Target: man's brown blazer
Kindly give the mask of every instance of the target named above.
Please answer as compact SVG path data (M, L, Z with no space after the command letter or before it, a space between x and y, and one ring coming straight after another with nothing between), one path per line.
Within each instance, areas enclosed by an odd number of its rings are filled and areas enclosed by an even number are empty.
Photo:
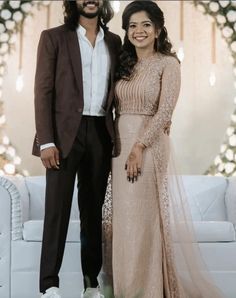
M81 59L79 43L76 31L71 31L65 24L58 27L43 31L41 35L38 47L36 72L35 79L35 110L36 134L33 146L33 155L40 156L40 145L53 142L55 143L61 154L62 158L66 158L71 149L77 133L82 115L84 103L83 94L83 84ZM114 81L115 69L121 45L120 37L106 30L104 39L108 47L111 60L111 66L109 88L105 109L107 111L106 118L106 125L113 142L114 142L114 130L112 112L112 103L114 95Z

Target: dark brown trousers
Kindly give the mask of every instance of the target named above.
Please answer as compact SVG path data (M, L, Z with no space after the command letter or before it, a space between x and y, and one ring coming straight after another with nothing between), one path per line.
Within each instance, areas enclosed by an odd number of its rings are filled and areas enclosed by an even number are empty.
M97 278L102 266L102 210L111 162L112 144L105 125L105 117L83 116L81 122L78 133L68 157L60 160L60 170L47 169L46 174L46 189L45 212L43 238L41 255L40 274L40 292L44 293L49 288L54 286L59 288L59 272L62 262L69 221L76 174L78 178L78 202L80 217L81 261L85 287L95 287L98 285Z

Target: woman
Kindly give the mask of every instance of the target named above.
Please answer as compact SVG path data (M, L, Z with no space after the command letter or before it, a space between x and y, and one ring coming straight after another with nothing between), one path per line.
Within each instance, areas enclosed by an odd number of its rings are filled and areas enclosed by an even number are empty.
M199 273L203 269L198 250L192 243L194 241L189 213L185 210L186 203L179 191L180 187L173 175L167 175L167 171L170 165L169 138L165 131L171 120L172 114L180 91L180 64L175 54L171 52L172 45L168 39L163 13L155 2L144 0L131 2L126 8L122 18L123 22L122 26L126 33L118 71L118 80L115 91L116 97L116 113L117 142L121 155L113 159L112 178L113 213L112 217L113 227L113 272L114 294L116 298L164 298L216 298L223 297L205 273ZM178 249L174 250L174 240L177 244Z

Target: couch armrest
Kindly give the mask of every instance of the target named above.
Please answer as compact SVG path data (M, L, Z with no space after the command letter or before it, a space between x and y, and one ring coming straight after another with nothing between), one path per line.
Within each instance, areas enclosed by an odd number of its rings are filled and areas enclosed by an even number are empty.
M7 179L0 177L0 297L10 298L10 275L11 253L11 228L12 224L11 215L11 208L12 204L11 193L14 192L14 188L11 188L11 183Z
M2 194L1 195L0 205L1 219L4 218L4 222L1 224L6 225L9 220L9 226L5 227L11 235L9 240L17 240L22 239L22 208L21 197L20 193L16 187L10 180L5 177L0 177L0 186Z

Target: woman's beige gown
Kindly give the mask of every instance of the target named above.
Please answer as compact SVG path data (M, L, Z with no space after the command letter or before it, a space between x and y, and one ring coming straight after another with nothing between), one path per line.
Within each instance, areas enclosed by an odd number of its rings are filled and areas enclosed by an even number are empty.
M111 227L110 220L112 216L112 260L114 293L116 298L214 298L223 297L212 283L201 275L200 268L195 269L194 247L190 253L183 245L181 252L184 256L179 258L182 275L177 271L176 257L174 251L174 244L171 229L171 205L167 173L169 158L169 147L168 136L164 133L164 129L171 120L172 114L179 94L180 84L180 65L176 58L158 53L150 57L139 61L136 65L132 77L129 81L123 80L118 81L116 85L116 113L117 143L121 155L113 159L112 170L112 199L113 209L111 217L111 205L108 201L105 216L107 251L109 246ZM137 182L131 183L127 181L125 163L133 145L137 140L148 146L145 150L142 168L142 173ZM172 220L175 228L179 225L175 221L181 221L183 227L183 222L178 213ZM175 233L188 234L188 229L181 231L176 229ZM183 238L183 243L188 238Z

